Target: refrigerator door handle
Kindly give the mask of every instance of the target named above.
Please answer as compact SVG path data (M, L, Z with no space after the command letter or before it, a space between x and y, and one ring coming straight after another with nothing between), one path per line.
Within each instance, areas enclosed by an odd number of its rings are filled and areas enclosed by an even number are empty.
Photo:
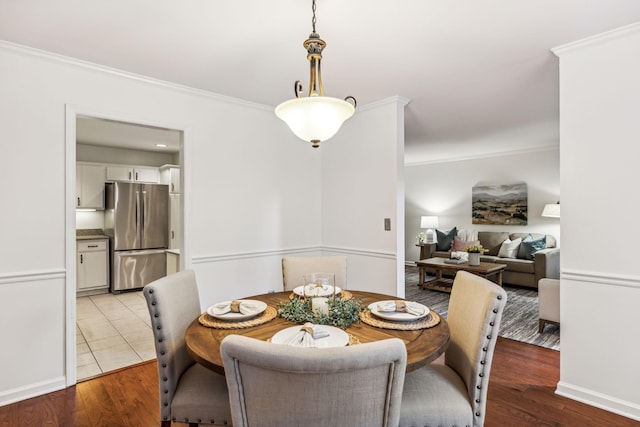
M147 191L143 190L141 192L141 201L142 199L141 206L142 206L141 219L139 222L140 230L140 240L142 243L145 235L145 223L147 219L147 212L146 208L147 200Z
M142 212L142 208L140 198L140 191L137 190L135 191L136 195L136 228L137 242L141 242L142 235L141 230L141 223L142 219L141 216Z

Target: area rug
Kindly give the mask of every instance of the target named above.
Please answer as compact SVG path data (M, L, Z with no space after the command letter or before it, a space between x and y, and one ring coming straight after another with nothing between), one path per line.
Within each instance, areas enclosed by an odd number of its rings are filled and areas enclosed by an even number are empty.
M506 338L560 351L560 337L559 326L553 325L547 325L543 333L538 333L538 296L536 290L507 285L503 285L507 295L507 303L503 315L499 335ZM418 288L418 268L414 266L405 266L405 299L422 303L446 318L448 310L449 293Z

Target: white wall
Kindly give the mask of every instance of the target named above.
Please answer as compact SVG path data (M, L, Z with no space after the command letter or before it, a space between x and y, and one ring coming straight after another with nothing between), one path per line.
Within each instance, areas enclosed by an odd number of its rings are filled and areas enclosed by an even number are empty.
M75 168L75 120L68 119L77 113L167 128L184 130L184 165L187 172L183 183L184 217L183 263L196 271L203 308L216 301L282 288L281 257L285 254L323 254L322 210L323 160L320 153L297 139L273 113L271 108L153 80L6 43L0 42L0 120L3 130L3 179L13 184L0 188L2 236L0 248L0 337L4 347L15 351L0 351L0 405L64 387L74 376L72 359L67 358L65 337L74 356L75 292L75 212L73 187ZM350 166L350 173L342 172L344 186L355 192L362 184L360 177L372 172L355 170L367 151L345 152L356 157L344 159ZM390 259L396 258L391 245L371 245L368 240L359 246L358 259L377 256L382 252ZM349 265L350 279L366 288L369 262ZM351 126L351 139L356 139L372 122L365 117ZM398 111L384 111L373 119L397 123ZM375 215L398 208L385 197ZM385 277L395 275L398 269L383 265L375 270ZM378 167L394 170L398 159L390 158L387 164L378 158Z
M419 229L421 215L438 215L440 230L448 230L455 226L459 229L482 231L533 232L553 235L560 245L560 224L558 219L540 217L544 204L560 201L560 163L558 148L548 148L524 153L515 153L492 157L437 163L406 165L405 170L405 248L407 261L419 260L419 248L415 246L418 233L425 230ZM523 226L487 225L471 224L472 203L472 187L479 184L508 184L526 182L528 193L528 224Z
M560 394L640 420L640 368L637 361L640 350L640 265L627 242L639 241L640 233L636 227L640 197L634 177L640 156L640 119L640 23L553 50L560 58L560 101L561 171L563 251L561 261L561 309L562 343L560 380L557 390ZM593 250L594 245L602 246L603 250Z
M348 258L348 286L353 289L363 289L387 294L404 296L404 211L403 192L404 110L407 100L395 96L359 109L354 117L344 125L339 134L323 146L322 181L322 239L326 254L346 254ZM384 218L390 218L391 231L385 231Z

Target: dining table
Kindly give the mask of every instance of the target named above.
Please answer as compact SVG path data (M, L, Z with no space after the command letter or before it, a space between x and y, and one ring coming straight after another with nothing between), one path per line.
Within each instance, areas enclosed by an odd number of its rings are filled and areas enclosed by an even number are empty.
M360 320L348 326L345 330L349 335L350 339L349 345L354 345L382 340L389 338L399 338L405 343L407 351L407 371L412 371L428 364L438 358L448 347L450 340L450 332L446 319L440 317L438 313L430 311L433 326L417 329L391 329L370 324ZM300 325L278 316L264 323L255 326L234 328L230 327L218 328L203 325L199 320L204 313L190 324L185 333L185 342L188 353L198 363L224 376L224 367L220 351L220 344L227 335L237 334L265 341L269 341L277 333L282 330L293 326ZM284 291L251 296L243 299L260 301L277 310L279 304L295 297L291 291ZM365 291L349 290L350 296L361 301L364 307L380 301L399 300L399 297ZM397 326L403 328L402 323Z

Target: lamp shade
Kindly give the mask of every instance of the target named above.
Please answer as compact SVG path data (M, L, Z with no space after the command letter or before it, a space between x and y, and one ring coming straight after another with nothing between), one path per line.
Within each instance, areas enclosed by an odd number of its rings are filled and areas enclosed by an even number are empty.
M438 216L421 216L420 227L420 228L429 229L435 228L439 226L438 220Z
M285 121L293 133L299 138L308 142L317 141L326 141L337 133L344 121L348 119L354 114L355 108L351 103L340 99L323 96L308 96L310 97L297 98L284 102L277 106L275 110L277 117Z
M544 217L560 218L560 205L561 204L558 203L554 204L546 204L543 209L541 216Z

